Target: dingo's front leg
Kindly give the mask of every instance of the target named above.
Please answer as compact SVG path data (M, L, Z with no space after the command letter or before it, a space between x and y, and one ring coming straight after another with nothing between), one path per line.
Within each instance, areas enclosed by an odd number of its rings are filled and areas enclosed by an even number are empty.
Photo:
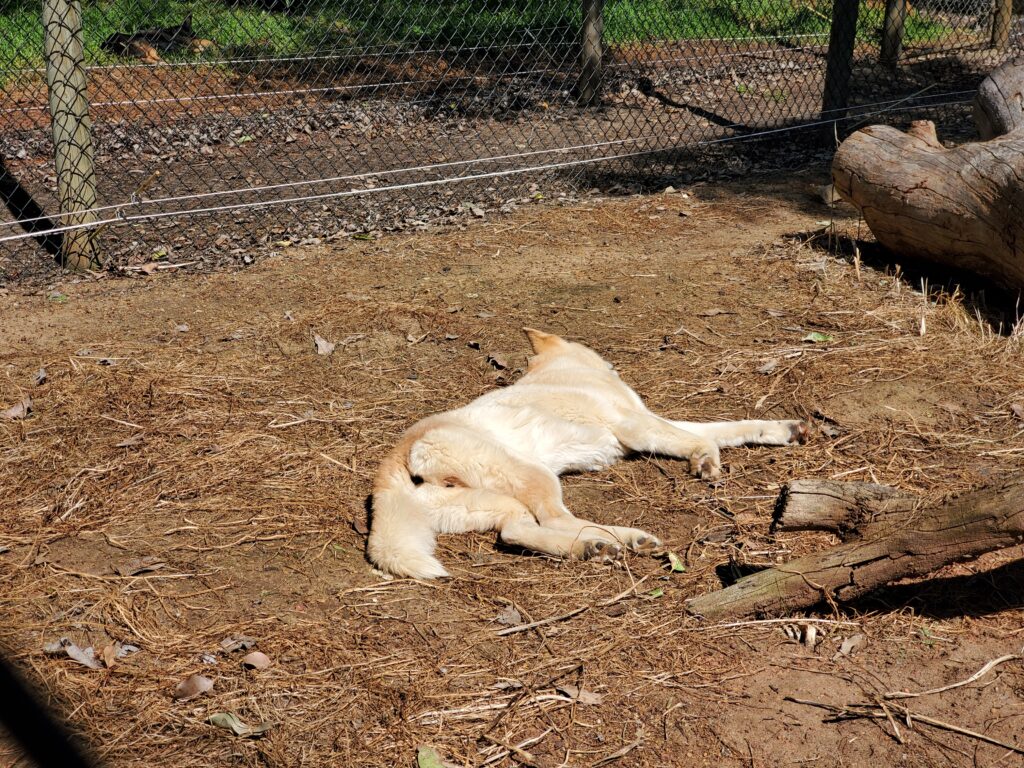
M610 425L616 438L628 450L639 453L652 453L688 459L691 470L697 477L713 480L720 476L721 468L718 445L713 439L684 429L675 424L648 412L632 411L623 415L617 423Z
M746 445L778 446L808 442L810 434L808 424L798 420L742 420L727 422L708 422L704 423L677 421L669 422L674 426L713 441L720 447L731 447Z

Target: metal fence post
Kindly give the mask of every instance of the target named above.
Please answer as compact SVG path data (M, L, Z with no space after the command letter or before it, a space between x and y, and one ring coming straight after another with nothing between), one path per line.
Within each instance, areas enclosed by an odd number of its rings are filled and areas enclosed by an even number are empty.
M887 0L886 4L881 45L880 62L885 66L895 68L898 64L902 49L906 19L908 11L908 5L907 0Z
M96 216L88 211L96 205L96 184L94 168L94 157L84 61L82 15L79 0L43 0L44 49L59 201L62 225L71 226L91 223ZM94 268L102 265L94 244L94 233L91 227L64 231L61 259L64 265L78 269Z
M581 74L578 86L579 99L583 104L592 105L599 101L603 76L603 14L604 0L582 0L583 9L582 48Z
M849 99L860 0L834 0L826 67L822 109L822 119L829 121L838 121L846 116ZM826 126L831 134L833 128L831 124Z
M1007 50L1013 18L1013 0L995 0L995 5L993 13L991 47L1001 51Z

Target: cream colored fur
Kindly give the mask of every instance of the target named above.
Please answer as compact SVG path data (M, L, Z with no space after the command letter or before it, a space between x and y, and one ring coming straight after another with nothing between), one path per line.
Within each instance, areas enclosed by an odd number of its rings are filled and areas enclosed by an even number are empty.
M373 491L373 519L368 545L369 558L376 566L394 575L429 579L449 575L434 555L436 534L495 530L506 543L561 557L610 560L621 556L623 548L650 553L661 547L657 537L635 528L598 524L575 517L563 503L559 475L565 472L604 469L629 453L652 453L688 459L695 475L713 480L720 475L719 448L744 444L781 445L807 440L807 427L802 421L750 421L699 423L667 420L650 412L607 362L589 348L534 329L525 329L534 351L526 374L510 387L489 392L461 408L429 417L410 428L379 467Z

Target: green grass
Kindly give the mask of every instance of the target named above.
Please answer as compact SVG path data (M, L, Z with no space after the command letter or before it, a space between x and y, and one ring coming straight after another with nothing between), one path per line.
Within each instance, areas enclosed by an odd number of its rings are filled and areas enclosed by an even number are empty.
M232 6L212 0L83 0L86 57L92 63L109 63L115 59L99 47L110 34L146 27L177 25L191 9L196 36L212 39L229 55L300 55L317 50L388 45L458 48L537 44L556 52L560 46L576 46L580 25L579 0L456 0L450 3L421 0L279 0L273 11L252 0ZM613 45L652 40L795 37L801 35L828 34L831 0L608 0L605 12L605 37ZM43 44L38 0L0 0L0 71L41 65ZM945 37L949 30L914 13L906 22L906 44ZM857 38L876 42L882 21L882 9L862 5Z

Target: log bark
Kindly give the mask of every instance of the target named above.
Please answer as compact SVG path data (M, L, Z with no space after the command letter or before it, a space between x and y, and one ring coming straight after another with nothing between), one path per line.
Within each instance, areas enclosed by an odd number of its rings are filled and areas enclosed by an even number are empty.
M827 531L835 533L846 539L863 536L865 530L891 516L909 513L920 505L920 498L890 486L860 482L841 482L821 480L797 480L784 487L777 501L772 531Z
M832 164L833 184L838 195L858 208L879 243L898 255L984 275L1010 290L1024 287L1024 182L1024 64L1009 63L990 74L980 87L975 102L975 118L983 141L946 150L937 139L932 125L917 125L905 134L889 126L871 126L849 136L838 149Z
M1024 473L1016 473L1003 481L933 506L884 514L881 518L859 526L860 537L824 552L809 555L745 577L728 588L687 601L688 612L713 620L750 616L780 616L821 603L840 604L860 597L878 587L904 578L924 576L945 565L976 557L987 552L1024 542Z

